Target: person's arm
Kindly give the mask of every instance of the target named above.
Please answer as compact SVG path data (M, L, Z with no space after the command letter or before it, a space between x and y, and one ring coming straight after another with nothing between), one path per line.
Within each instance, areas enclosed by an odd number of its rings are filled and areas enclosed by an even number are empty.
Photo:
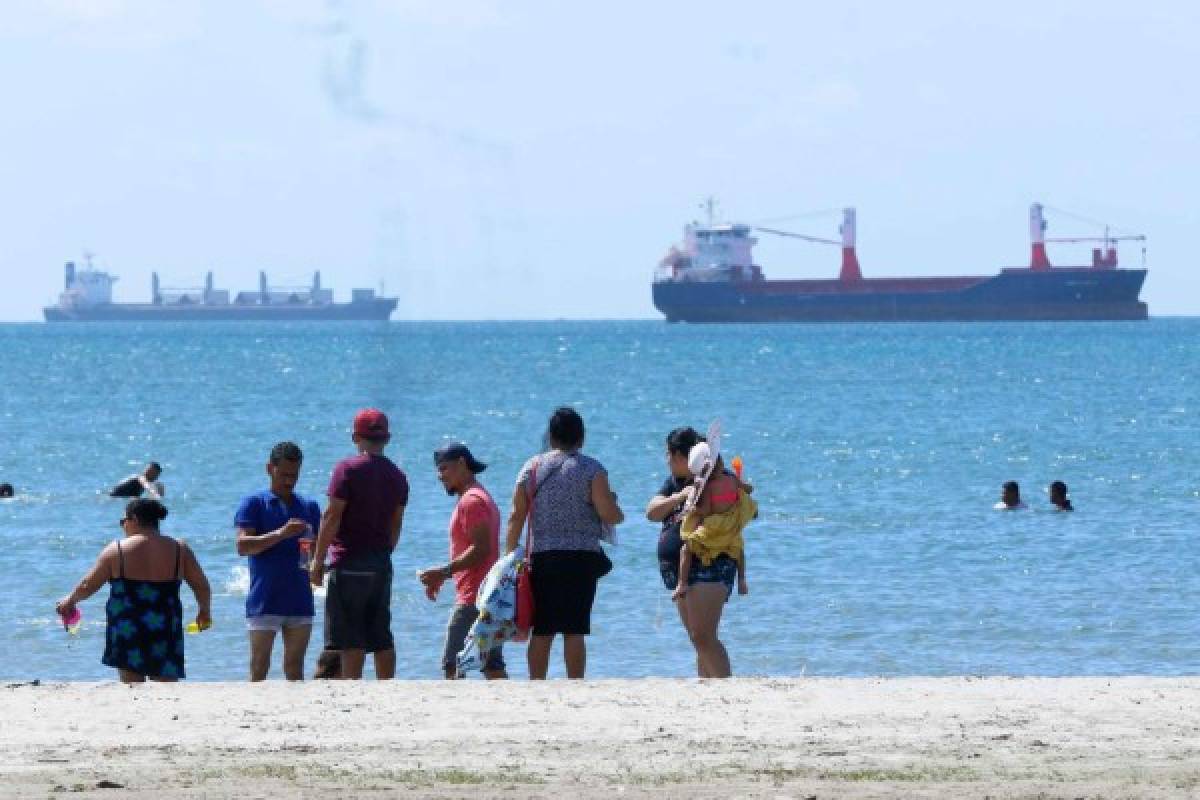
M400 539L406 505L399 504L393 514L389 529L390 531L390 551L394 552Z
M474 522L468 530L470 544L459 556L450 560L445 566L428 568L420 572L418 576L421 583L428 588L436 590L447 579L457 572L469 569L487 561L491 556L490 530L486 517Z
M281 527L273 531L260 534L252 527L238 527L236 541L237 553L241 556L257 555L283 541L301 535L307 530L308 524L304 519L292 518Z
M519 544L522 531L529 513L529 506L523 484L519 483L514 490L512 501L512 509L507 526L505 554L513 552Z
M737 561L738 575L737 575L739 595L746 595L749 591L747 579L746 560L746 551L743 545L741 556Z
M677 585L672 596L674 600L682 597L688 592L688 578L693 557L689 546L685 543L680 550L679 570L678 574Z
M110 544L101 552L92 568L82 579L73 591L56 604L56 611L63 616L70 615L78 603L94 595L113 575L113 563L116 550L115 545Z
M161 500L162 498L157 485L149 480L143 475L138 475L137 479L145 491L152 499Z
M183 577L194 595L198 606L195 621L198 627L204 629L211 626L211 589L207 578L197 559L188 545L182 541L178 544L182 548Z
M646 516L648 520L655 522L661 522L689 499L695 488L690 485L680 491L665 495L661 494L657 495L650 500L646 508Z
M609 484L607 473L601 472L591 480L591 501L601 521L610 525L617 525L624 521L624 514L617 503L616 498Z
M330 496L328 505L322 515L320 528L314 550L312 565L310 569L310 580L313 586L322 586L324 579L324 564L328 549L333 540L338 534L342 518L346 505L346 501L340 498Z

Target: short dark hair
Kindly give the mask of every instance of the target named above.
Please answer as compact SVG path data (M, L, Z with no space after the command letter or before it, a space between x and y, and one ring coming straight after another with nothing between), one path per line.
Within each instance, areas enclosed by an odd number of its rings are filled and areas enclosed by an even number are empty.
M135 498L126 505L126 517L136 519L139 524L149 527L157 528L159 522L167 517L168 511L159 501L152 498Z
M702 440L700 435L692 427L681 427L673 430L666 436L666 445L669 452L674 455L687 456L695 445Z
M288 461L300 463L303 461L303 455L299 446L290 441L283 441L274 445L270 452L269 460L272 465L277 465L282 461Z
M11 483L4 482L6 483L0 483L0 497L14 497L14 488Z
M1052 482L1050 487L1052 492L1058 492L1065 496L1068 492L1068 487L1062 480L1056 480Z
M147 464L146 470L152 468L156 470L160 473L162 472L162 467L158 462L152 461Z
M583 419L575 410L569 407L564 406L556 409L551 416L548 425L547 433L553 443L568 449L578 448L584 442L585 432Z
M1012 480L1006 481L1003 485L1003 489L1006 491L1011 491L1015 492L1019 495L1019 486L1017 482Z

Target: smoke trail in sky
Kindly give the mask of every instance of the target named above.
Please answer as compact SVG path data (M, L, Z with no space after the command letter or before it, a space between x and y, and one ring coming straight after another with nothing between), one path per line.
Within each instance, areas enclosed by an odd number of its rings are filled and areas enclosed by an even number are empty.
M369 51L367 41L355 33L345 0L328 0L326 6L328 20L321 30L328 42L323 68L322 82L325 93L337 111L364 122L373 123L382 120L384 114L369 101L367 94L367 72Z

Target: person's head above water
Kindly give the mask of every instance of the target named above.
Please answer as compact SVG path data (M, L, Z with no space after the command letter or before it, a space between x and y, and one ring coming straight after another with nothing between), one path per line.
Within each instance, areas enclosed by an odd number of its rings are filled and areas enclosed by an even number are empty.
M161 475L162 471L161 465L156 462L149 462L144 469L143 474L146 479L151 482L157 481Z
M666 454L668 466L673 477L680 478L687 478L691 476L688 466L688 456L692 448L703 439L692 427L681 427L673 430L666 436Z
M14 495L14 487L9 483L0 483L0 498L12 498Z
M1057 480L1052 482L1049 488L1049 498L1052 504L1056 506L1059 510L1068 511L1074 510L1068 496L1068 487L1063 481Z
M158 532L159 522L167 517L168 511L159 501L151 498L135 498L126 505L125 516L121 521L122 527L128 535L147 532Z
M1021 504L1021 500L1018 482L1009 480L1002 485L1001 503L1008 508L1018 508Z
M556 409L549 419L547 430L547 440L551 448L567 451L576 450L583 446L585 438L584 420L573 408L563 406Z
M359 411L354 417L352 438L361 452L376 454L382 453L391 437L388 417L380 410L373 408L368 408Z
M298 481L303 459L302 451L294 442L284 441L276 444L270 452L266 470L270 478L270 490L278 497L286 501L291 499Z

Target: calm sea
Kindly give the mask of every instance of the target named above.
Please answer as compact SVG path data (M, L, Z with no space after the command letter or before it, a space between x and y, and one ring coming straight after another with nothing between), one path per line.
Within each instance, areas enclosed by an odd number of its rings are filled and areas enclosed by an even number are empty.
M273 442L293 438L307 455L300 490L320 497L334 461L350 453L349 422L356 408L375 404L390 413L396 435L391 454L409 474L413 491L396 565L393 605L401 676L435 678L451 593L430 604L413 576L417 568L444 560L451 500L437 483L430 453L447 438L463 438L490 467L482 477L506 512L516 471L539 446L547 415L557 404L574 404L589 426L586 450L606 464L628 518L598 594L588 670L595 677L692 675L694 656L658 576L654 547L658 530L641 512L664 478L663 437L671 427L722 418L726 452L741 454L762 506L761 519L747 531L751 595L730 601L722 630L738 673L780 675L1031 674L1179 674L1200 672L1200 548L1196 538L1200 468L1200 320L1157 320L1147 323L959 324L686 327L655 322L127 325L0 325L0 478L17 486L17 499L0 501L0 678L109 679L102 664L104 591L83 605L85 627L77 638L65 635L52 609L115 536L123 507L104 490L151 458L163 463L170 513L164 530L190 541L214 585L214 629L188 640L188 675L198 680L237 679L245 674L245 562L235 554L232 515L241 495L264 487L263 463ZM1019 480L1032 510L1007 514L991 510L1002 481ZM1077 512L1051 514L1043 488L1054 478L1068 482ZM523 651L509 647L514 675L525 675Z

